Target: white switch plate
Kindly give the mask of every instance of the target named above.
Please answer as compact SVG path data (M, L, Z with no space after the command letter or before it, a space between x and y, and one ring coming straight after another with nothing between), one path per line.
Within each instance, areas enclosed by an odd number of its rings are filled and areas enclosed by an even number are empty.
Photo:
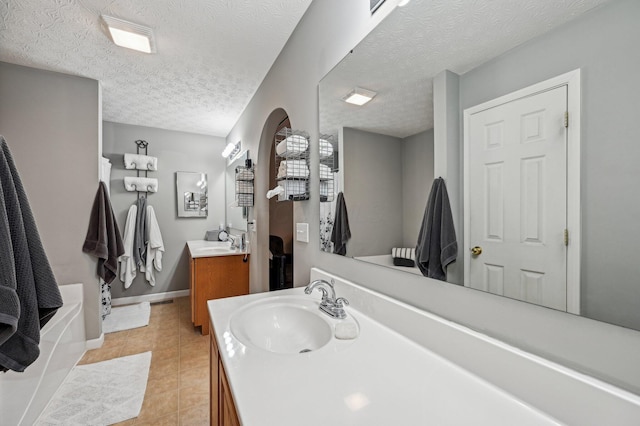
M309 241L309 224L307 223L296 223L296 240L302 242L308 243Z

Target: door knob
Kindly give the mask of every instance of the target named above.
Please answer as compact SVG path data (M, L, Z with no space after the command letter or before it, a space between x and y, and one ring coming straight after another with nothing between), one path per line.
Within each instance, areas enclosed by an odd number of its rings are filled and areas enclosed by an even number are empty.
M475 246L471 248L470 247L471 254L475 256L477 256L481 254L482 252L482 248L479 246Z

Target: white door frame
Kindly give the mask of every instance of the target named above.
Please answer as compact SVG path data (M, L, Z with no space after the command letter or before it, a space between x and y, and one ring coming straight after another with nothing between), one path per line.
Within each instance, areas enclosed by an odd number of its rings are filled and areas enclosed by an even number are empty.
M580 266L581 244L581 220L580 213L581 209L580 188L580 139L581 129L580 116L581 94L581 70L577 69L516 91L473 107L468 108L463 111L463 129L464 193L464 261L464 285L469 287L470 271L470 253L468 249L470 245L470 213L467 208L470 202L469 185L469 123L471 115L509 102L566 85L568 94L567 105L569 116L569 129L567 143L567 228L569 232L569 243L567 247L567 312L580 315Z

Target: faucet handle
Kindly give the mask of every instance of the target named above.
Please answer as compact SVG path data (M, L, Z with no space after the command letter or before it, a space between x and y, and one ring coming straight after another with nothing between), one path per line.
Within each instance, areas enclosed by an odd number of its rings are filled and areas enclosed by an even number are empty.
M345 304L346 305L349 305L349 301L343 297L338 297L334 302L335 307L339 309L343 308Z
M318 288L322 295L322 299L320 299L324 302L328 300L328 293L324 288L318 287Z

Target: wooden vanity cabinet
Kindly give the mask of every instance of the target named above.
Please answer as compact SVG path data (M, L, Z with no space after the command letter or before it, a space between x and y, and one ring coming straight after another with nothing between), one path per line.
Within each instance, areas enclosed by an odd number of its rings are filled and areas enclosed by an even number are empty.
M234 255L191 258L190 263L190 279L191 317L194 326L201 326L203 335L209 334L209 320L206 304L207 300L249 294L249 261L244 261L244 254Z
M219 352L214 333L210 339L210 393L211 397L210 404L210 425L215 426L240 426L240 422L237 413L224 368Z

